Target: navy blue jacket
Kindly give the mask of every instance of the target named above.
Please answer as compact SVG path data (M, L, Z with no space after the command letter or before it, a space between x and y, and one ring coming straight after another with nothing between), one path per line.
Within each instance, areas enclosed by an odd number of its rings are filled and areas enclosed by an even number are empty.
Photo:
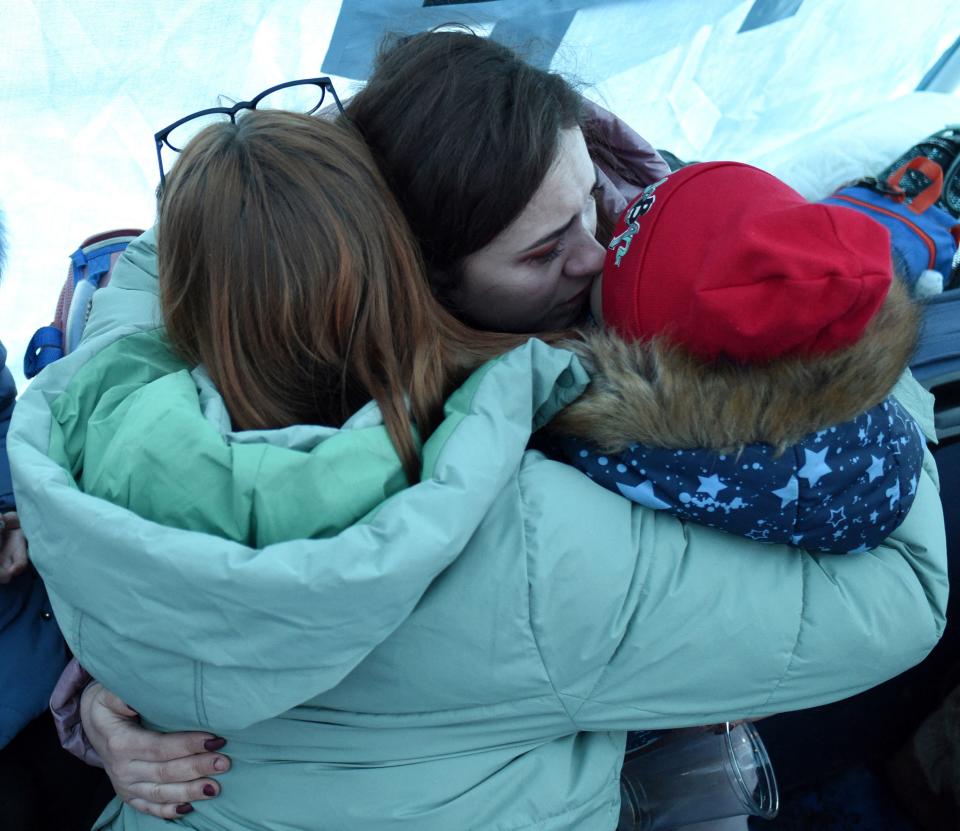
M749 444L740 453L724 455L708 449L674 450L633 444L621 454L602 454L577 437L560 439L567 460L602 485L648 507L667 511L679 517L760 541L788 543L805 549L841 553L866 551L879 545L903 520L913 501L920 474L925 439L916 423L895 399L890 397L852 421L811 434L778 456L769 444Z
M27 724L44 711L55 683L67 660L66 646L51 613L44 586L34 569L30 567L27 571L6 585L0 585L0 747L4 746ZM0 343L0 509L7 511L15 509L6 445L6 436L16 397L16 386L6 363L6 350Z

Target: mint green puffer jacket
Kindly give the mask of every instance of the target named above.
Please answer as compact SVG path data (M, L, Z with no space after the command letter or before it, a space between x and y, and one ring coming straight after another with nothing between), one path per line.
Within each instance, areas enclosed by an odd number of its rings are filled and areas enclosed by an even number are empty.
M839 557L756 543L687 524L627 501L527 447L530 433L581 392L588 380L573 354L534 341L479 370L448 401L445 421L425 445L423 482L408 489L372 403L339 429L306 426L274 431L232 433L221 401L200 370L191 372L172 355L158 328L154 239L150 232L131 246L106 289L98 293L86 340L79 350L45 370L20 399L9 440L21 518L63 631L81 663L159 729L208 729L226 737L233 762L218 799L199 803L179 825L205 831L236 829L611 830L618 820L618 780L626 730L694 725L818 705L874 685L923 659L942 633L947 590L942 512L929 453L912 512L893 537L871 554ZM170 825L114 802L97 828L158 830ZM896 390L902 402L929 428L932 408L908 376Z

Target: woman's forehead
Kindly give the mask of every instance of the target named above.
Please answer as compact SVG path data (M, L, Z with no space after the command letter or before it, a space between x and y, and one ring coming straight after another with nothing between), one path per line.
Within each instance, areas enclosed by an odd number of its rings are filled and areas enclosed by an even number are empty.
M596 173L580 128L575 127L561 131L557 155L546 176L528 204L512 223L491 242L490 247L505 250L523 250L544 236L562 227L581 212L595 182Z

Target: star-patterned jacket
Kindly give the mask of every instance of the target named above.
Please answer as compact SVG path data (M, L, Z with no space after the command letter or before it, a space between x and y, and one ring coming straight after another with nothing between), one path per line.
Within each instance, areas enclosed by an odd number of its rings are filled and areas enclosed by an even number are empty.
M793 544L813 551L862 552L875 547L901 523L912 504L919 478L925 440L917 424L894 398L888 395L905 366L916 336L915 306L897 286L859 343L845 350L818 358L779 360L763 366L701 363L662 343L625 343L610 333L589 333L579 352L593 368L593 382L587 393L553 424L562 456L602 485L642 505L755 540Z

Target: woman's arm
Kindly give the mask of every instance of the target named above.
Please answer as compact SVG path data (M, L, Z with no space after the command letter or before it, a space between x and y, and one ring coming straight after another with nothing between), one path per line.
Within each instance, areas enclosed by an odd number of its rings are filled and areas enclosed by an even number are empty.
M786 546L764 545L679 521L665 513L635 506L595 485L573 469L541 459L528 465L520 481L530 515L550 513L553 523L540 522L530 540L531 621L548 674L574 723L586 730L671 727L723 721L809 707L846 697L886 680L922 660L943 633L947 592L946 549L940 504L928 452L913 508L900 528L875 551L850 557L818 556ZM549 505L540 503L549 480Z

